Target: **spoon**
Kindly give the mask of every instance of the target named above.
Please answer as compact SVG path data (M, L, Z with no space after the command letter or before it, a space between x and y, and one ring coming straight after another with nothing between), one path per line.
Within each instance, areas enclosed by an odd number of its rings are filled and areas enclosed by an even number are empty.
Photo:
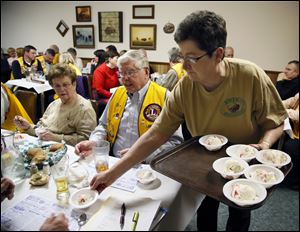
M81 227L82 226L86 223L87 217L88 216L84 213L82 213L77 219L77 220L79 227L79 231Z

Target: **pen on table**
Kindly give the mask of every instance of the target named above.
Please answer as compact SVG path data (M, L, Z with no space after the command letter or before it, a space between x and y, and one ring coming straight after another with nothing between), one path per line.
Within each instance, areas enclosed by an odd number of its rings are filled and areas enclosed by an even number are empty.
M135 211L133 216L132 221L131 230L134 231L136 230L136 226L139 218L139 212L137 211Z
M122 230L124 226L125 215L126 211L126 207L124 202L121 207L121 211L120 222L120 226Z

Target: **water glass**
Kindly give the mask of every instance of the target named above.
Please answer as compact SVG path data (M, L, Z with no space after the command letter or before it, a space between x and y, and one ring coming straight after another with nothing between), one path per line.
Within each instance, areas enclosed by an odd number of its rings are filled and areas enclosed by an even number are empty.
M93 156L97 173L103 172L109 168L109 158L110 144L108 141L102 140L98 142L97 145L93 146L92 151Z
M68 175L69 161L69 157L66 153L58 163L54 165L50 168L52 176L55 182L56 186L56 194L57 200L61 203L66 204L68 203L69 195L70 197L68 182Z

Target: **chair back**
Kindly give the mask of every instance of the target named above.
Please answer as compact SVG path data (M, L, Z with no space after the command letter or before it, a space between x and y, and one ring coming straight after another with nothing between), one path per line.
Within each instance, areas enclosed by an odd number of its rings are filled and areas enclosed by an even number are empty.
M87 99L90 99L88 88L88 77L86 76L78 76L76 80L76 92L82 96Z
M21 103L32 120L34 124L35 123L36 123L38 119L36 118L37 114L37 101L38 95L36 92L23 90L18 89L18 90L15 91L14 94L18 99Z

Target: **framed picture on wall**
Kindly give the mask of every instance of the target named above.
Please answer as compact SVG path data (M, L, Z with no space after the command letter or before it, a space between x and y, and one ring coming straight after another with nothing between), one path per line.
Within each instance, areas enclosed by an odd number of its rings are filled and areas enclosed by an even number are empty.
M62 20L60 20L60 21L56 28L57 30L61 35L62 36L64 37L65 35L69 29L69 28L66 23Z
M142 48L146 50L156 50L156 24L130 24L130 49L138 49Z
M76 6L76 21L79 22L91 22L91 6Z
M74 47L79 48L95 48L94 29L94 25L74 25L72 26L73 30L73 41Z
M154 19L154 5L133 5L132 7L133 19Z
M98 16L99 34L99 41L102 42L113 42L118 43L123 42L123 12L98 12Z

